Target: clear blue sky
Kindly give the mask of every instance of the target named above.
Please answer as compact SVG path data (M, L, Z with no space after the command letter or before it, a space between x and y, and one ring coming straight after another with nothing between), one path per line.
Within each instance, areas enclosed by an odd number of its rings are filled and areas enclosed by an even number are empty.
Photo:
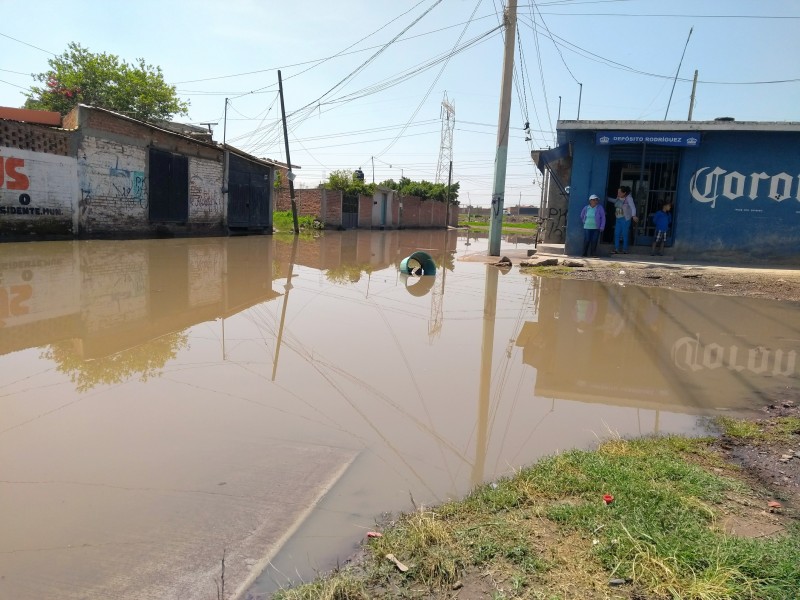
M139 57L162 67L166 78L191 105L187 123L216 122L214 138L222 142L224 99L229 96L227 141L258 156L284 159L277 98L277 68L282 69L287 113L293 113L289 135L292 162L300 165L297 184L313 188L333 170L363 168L367 181L379 181L404 175L413 179L435 179L441 138L440 105L445 92L455 107L454 180L461 182L461 203L488 205L492 189L503 43L498 26L501 0L356 0L279 2L275 0L141 0L137 2L21 0L0 0L0 106L20 106L32 73L45 71L50 53L61 54L73 40L96 52L113 53L130 62ZM663 119L689 28L694 27L671 102L669 119L687 119L693 70L700 70L694 120L731 116L738 120L799 121L800 113L800 0L583 0L518 0L520 54L516 49L517 76L512 111L505 204L539 204L540 188L529 150L551 146L560 105L562 119L576 118L580 81L582 85L581 119ZM524 121L529 121L533 140L525 141ZM793 79L787 83L749 83ZM469 46L447 59L454 48Z

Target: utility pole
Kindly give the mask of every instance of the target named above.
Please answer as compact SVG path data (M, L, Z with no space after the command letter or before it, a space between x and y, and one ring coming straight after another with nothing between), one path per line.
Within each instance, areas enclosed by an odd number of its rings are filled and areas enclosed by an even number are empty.
M579 83L579 97L577 113L577 120L580 120L580 114L582 95L582 83Z
M290 157L287 126L286 115L285 110L281 71L278 69L279 90L285 146L286 156L288 171L287 177L289 181L290 196L294 230L295 234L299 236L299 227L294 186L293 182L295 177L292 171L292 167Z
M374 185L375 181L374 160L374 156L371 157L372 165L372 182Z
M501 88L501 97L498 122L497 143L493 189L490 216L489 245L488 256L499 256L502 230L503 209L508 151L509 125L513 71L514 51L516 32L516 22L517 0L509 0L504 16L505 24L505 47Z
M228 98L225 98L223 134L223 180L222 193L227 195L229 187L229 152L227 148L226 142L227 120ZM223 210L225 214L226 221L227 223L227 211L228 203L226 196L226 200L223 204Z
M449 226L450 200L450 187L452 183L452 168L453 164L451 159L449 165L448 184L446 195L446 217L444 226L446 230Z
M693 110L695 99L696 88L698 77L698 70L695 70L690 100L690 105L688 115L688 121L692 121Z

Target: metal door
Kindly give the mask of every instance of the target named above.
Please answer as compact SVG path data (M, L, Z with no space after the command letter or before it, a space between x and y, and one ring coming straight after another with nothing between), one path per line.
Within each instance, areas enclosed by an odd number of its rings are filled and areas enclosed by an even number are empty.
M185 223L188 219L188 158L184 156L150 148L149 155L149 173L148 212L150 221L159 222L180 222Z
M344 195L342 203L342 227L346 229L358 228L358 217L359 199L358 195Z
M246 161L232 154L230 158L228 193L228 224L229 228L254 229L265 229L270 228L272 223L270 205L271 200L270 189L270 171L268 167Z

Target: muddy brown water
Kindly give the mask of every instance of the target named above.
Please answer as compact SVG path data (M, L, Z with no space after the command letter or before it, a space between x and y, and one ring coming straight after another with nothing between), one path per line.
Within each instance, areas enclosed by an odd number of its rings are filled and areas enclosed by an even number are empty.
M226 597L262 597L286 582L307 579L345 559L382 513L460 497L478 483L498 478L559 449L590 447L604 436L702 432L701 416L745 413L797 390L800 325L796 304L533 277L460 260L468 254L486 251L486 240L438 231L328 233L296 242L276 236L201 239L5 244L0 247L0 597L21 600L45 598L106 599L216 598L224 552ZM436 278L407 278L397 271L401 259L420 248L430 253L439 267ZM523 249L528 240L504 242Z

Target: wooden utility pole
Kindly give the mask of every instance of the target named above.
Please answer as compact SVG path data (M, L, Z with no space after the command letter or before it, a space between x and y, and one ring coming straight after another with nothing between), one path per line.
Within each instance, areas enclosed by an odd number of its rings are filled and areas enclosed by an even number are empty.
M508 150L509 127L516 29L516 22L517 0L509 0L504 16L505 24L505 47L501 88L501 95L498 124L496 158L490 216L489 245L488 256L499 256L502 231L503 210Z
M299 227L293 180L294 178L290 157L286 116L284 102L284 98L282 82L281 71L278 69L279 91L285 147L288 175L291 206L293 219L294 233L299 236Z

